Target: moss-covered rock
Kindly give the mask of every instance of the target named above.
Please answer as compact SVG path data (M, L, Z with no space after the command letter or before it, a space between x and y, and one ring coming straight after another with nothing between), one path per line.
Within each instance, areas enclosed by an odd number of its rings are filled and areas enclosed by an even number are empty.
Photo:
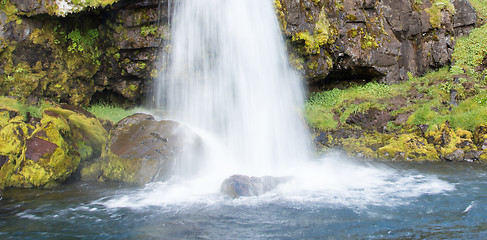
M408 160L421 161L428 160L430 161L439 160L437 152L433 144L429 144L427 140L413 133L406 134L401 134L392 138L388 141L388 144L378 149L377 152L378 157L382 159L401 160Z
M473 134L470 132L459 128L455 130L451 129L449 122L447 121L438 126L433 126L433 128L425 133L425 136L428 140L428 142L433 144L436 148L441 159L452 161L464 161L464 155L466 152L477 151L477 146L473 142Z
M8 0L19 10L19 14L30 16L40 14L46 14L58 16L67 16L65 15L79 12L84 11L89 8L105 7L112 4L120 0L73 0L37 1L15 0Z
M0 155L3 160L0 171L0 185L4 187L21 187L25 188L38 187L50 187L58 185L66 181L78 168L81 163L99 156L108 134L99 121L92 116L84 114L81 109L77 112L66 109L71 107L65 105L61 107L52 107L44 111L42 117L37 121L25 122L23 117L8 110L0 110Z
M0 2L0 95L17 96L23 98L47 97L55 101L83 106L100 101L131 105L141 102L148 86L157 75L156 64L159 50L162 46L162 39L169 35L167 24L160 24L167 17L167 13L157 11L160 3L156 0L147 1L85 0L68 1L6 0ZM167 6L167 1L161 1L162 7Z

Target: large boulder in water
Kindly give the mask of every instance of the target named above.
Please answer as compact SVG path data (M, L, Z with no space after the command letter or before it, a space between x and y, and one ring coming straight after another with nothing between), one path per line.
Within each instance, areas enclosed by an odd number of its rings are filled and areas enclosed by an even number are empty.
M107 145L103 154L104 159L85 168L82 172L82 177L86 180L92 180L96 179L104 181L114 181L128 183L142 184L153 181L166 179L177 159L184 151L192 151L200 146L201 142L200 138L187 127L177 122L168 120L156 121L152 115L141 113L137 113L126 118L118 122L111 131Z
M274 189L278 185L289 180L289 177L274 177L270 176L258 177L251 177L243 175L233 175L223 181L220 191L224 194L232 197L237 198L243 196L258 196Z

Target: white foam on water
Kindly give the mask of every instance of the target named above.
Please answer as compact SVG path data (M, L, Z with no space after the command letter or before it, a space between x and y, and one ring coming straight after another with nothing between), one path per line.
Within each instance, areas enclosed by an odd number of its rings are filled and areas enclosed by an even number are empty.
M277 176L291 176L290 180L278 186L273 190L260 196L233 199L221 193L220 188L222 182L226 176L220 176L214 177L202 175L191 179L171 179L170 181L147 184L143 189L125 194L100 203L109 208L143 208L151 206L169 207L174 206L183 207L198 204L235 204L239 205L258 204L273 202L283 203L281 202L317 203L329 206L361 208L372 205L393 206L408 204L416 198L426 194L440 194L455 190L455 186L432 175L424 175L412 170L397 170L381 164L359 164L339 154L330 154L317 161L303 161L299 168L294 167L286 172L291 174Z

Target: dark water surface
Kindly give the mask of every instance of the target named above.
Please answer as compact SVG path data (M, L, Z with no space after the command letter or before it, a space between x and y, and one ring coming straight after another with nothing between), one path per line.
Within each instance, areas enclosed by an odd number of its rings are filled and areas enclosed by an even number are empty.
M114 206L113 202L138 201L130 198L130 194L140 194L140 188L92 183L77 183L49 190L4 190L4 198L0 202L0 239L485 239L487 235L487 166L479 164L424 163L374 163L413 174L433 175L455 187L451 190L432 194L427 193L414 197L401 197L404 201L400 204L374 203L352 204L322 201L291 200L284 198L253 197L234 200L218 196L209 197L208 200L181 204L161 204L133 207ZM386 196L395 202L394 196ZM359 190L351 194L360 194Z

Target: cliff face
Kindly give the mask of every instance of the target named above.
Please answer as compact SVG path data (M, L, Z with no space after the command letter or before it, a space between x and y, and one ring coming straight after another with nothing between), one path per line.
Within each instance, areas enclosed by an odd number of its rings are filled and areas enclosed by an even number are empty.
M376 79L389 83L397 82L407 78L407 71L415 75L420 75L431 69L436 69L444 65L449 64L456 37L468 33L475 25L477 20L475 11L467 0L446 1L442 0L427 0L421 1L409 0L330 0L312 1L308 0L275 0L282 26L294 54L294 63L304 71L307 80L310 85L319 87L336 81L360 79L370 80Z
M122 1L108 0L91 1L75 5L70 1L31 1L9 0L0 2L0 74L0 95L18 96L36 102L37 97L46 97L56 101L79 105L86 105L101 100L126 104L139 104L157 73L155 63L164 38L168 35L167 24L159 24L167 22L167 2L155 0L126 0Z
M4 0L0 4L0 94L23 97L35 102L37 97L46 97L61 102L79 105L86 105L100 100L128 104L139 104L148 93L157 74L157 53L171 46L163 46L163 41L169 38L167 0L106 0L84 1L48 0ZM399 0L275 0L276 10L285 36L289 44L290 61L298 70L302 71L309 86L319 90L334 83L361 79L370 80L374 79L389 83L401 81L407 78L407 72L421 74L449 63L456 36L468 33L476 25L476 13L466 0Z

